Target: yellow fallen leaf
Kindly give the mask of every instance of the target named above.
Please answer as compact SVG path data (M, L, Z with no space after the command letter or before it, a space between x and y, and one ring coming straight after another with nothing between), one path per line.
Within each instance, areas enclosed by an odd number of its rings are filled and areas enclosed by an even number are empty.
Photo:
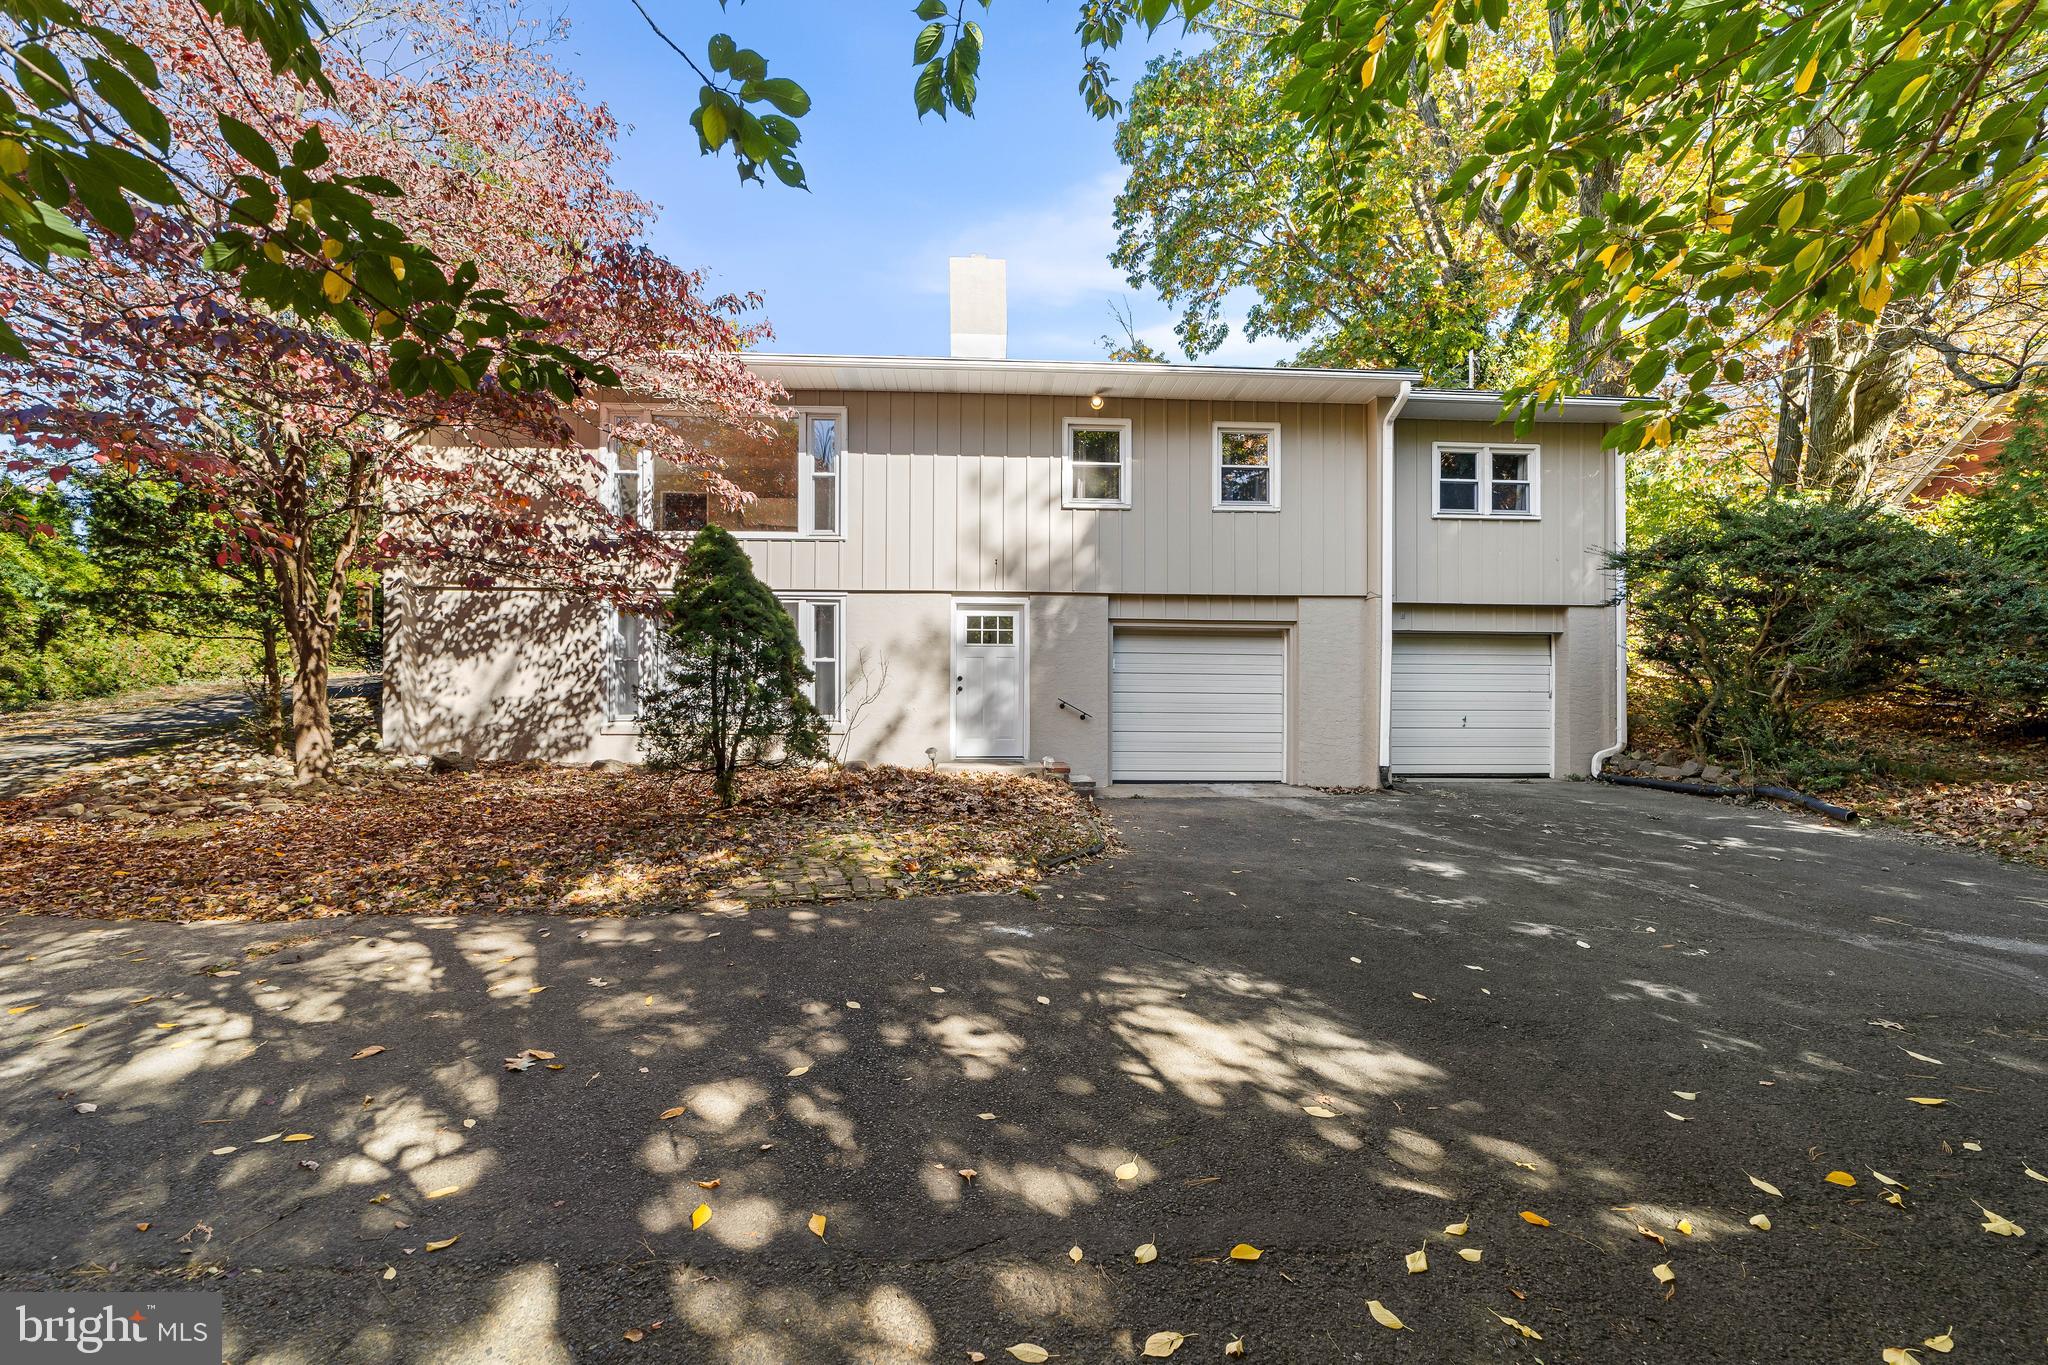
M973 1181L978 1175L978 1170L974 1168L958 1168L955 1173L964 1181Z
M1983 1150L1981 1142L1971 1141L1966 1141L1961 1144L1964 1150L1975 1152L1980 1152Z
M978 1113L977 1117L983 1121L992 1121L998 1116L992 1112Z
M1675 1273L1667 1262L1653 1267L1652 1274L1660 1284L1671 1284L1675 1279Z
M1050 1358L1050 1353L1036 1343L1017 1343L1006 1348L1007 1352L1016 1359L1034 1365L1039 1365Z
M1226 1344L1223 1352L1226 1357L1243 1357L1247 1354L1244 1339L1240 1337L1232 1340Z
M314 1135L310 1133L291 1133L284 1136L281 1140L284 1142L300 1142L312 1140Z
M1953 1328L1951 1327L1942 1333L1923 1340L1923 1346L1938 1353L1946 1354L1953 1351L1954 1345L1952 1334Z
M1693 1233L1693 1226L1689 1219L1681 1219L1674 1225L1676 1230L1684 1235L1691 1236Z
M39 1002L34 1004L22 1005L9 1008L7 1012L10 1016L22 1014L41 1007Z
M145 1232L149 1230L152 1225L150 1222L139 1222L135 1224L135 1229L139 1232Z
M786 1075L791 1078L800 1077L806 1074L810 1070L810 1066L806 1064L791 1069Z
M394 1266L387 1265L384 1270L382 1278L387 1281L397 1278L397 1272Z
M2028 1166L2024 1166L2023 1171L2026 1176L2037 1181L2048 1183L2048 1176Z
M387 1049L381 1045L371 1045L358 1050L351 1055L351 1060L358 1060L380 1054Z
M426 1242L424 1249L428 1252L437 1252L453 1245L459 1241L460 1233L442 1240Z
M1083 1260L1084 1254L1082 1249L1077 1245L1070 1248L1068 1253L1068 1257L1073 1263L1078 1264Z
M1254 1261L1259 1260L1263 1253L1261 1249L1248 1243L1240 1243L1233 1246L1230 1250L1229 1255L1231 1259L1243 1261Z
M454 1195L460 1191L459 1185L439 1188L428 1193L423 1197L428 1200L434 1200Z
M1499 1321L1515 1329L1526 1339L1543 1340L1540 1333L1513 1318L1500 1314L1494 1310L1488 1309Z
M387 1192L372 1197L368 1202L372 1205L380 1205L389 1201L392 1196Z
M718 1178L714 1178L709 1180L700 1180L695 1182L699 1188L707 1190L714 1190L720 1187L722 1180Z
M1980 1204L1979 1208L1988 1220L1981 1225L1985 1231L2001 1236L2016 1237L2024 1236L2025 1229L2001 1215L1995 1213Z
M1532 1225L1543 1227L1551 1226L1550 1220L1532 1211L1525 1210L1520 1213L1522 1220Z
M1313 1117L1327 1119L1333 1119L1339 1116L1336 1112L1320 1105L1303 1106L1303 1112Z
M1369 1300L1367 1306L1372 1318L1382 1326L1391 1330L1401 1330L1405 1327L1401 1319L1377 1300Z
M1429 1269L1426 1254L1426 1247L1405 1255L1404 1261L1407 1271L1410 1275L1424 1273Z
M1941 1097L1908 1097L1910 1102L1925 1106L1938 1106L1948 1104L1948 1099Z
M235 1152L239 1148L231 1145L212 1149L211 1155L220 1156Z
M1443 1232L1450 1236L1465 1236L1469 1227L1469 1221L1461 1221L1444 1227Z
M1115 1177L1118 1181L1128 1181L1135 1180L1139 1174L1139 1165L1135 1162L1127 1162L1117 1167L1114 1173Z
M826 1216L820 1213L813 1213L807 1221L807 1226L812 1233L821 1239L825 1237L827 1222Z
M1696 1100L1698 1096L1698 1092L1691 1092L1673 1091L1672 1094L1681 1099L1690 1102Z
M1908 1056L1920 1061L1939 1066L1946 1065L1941 1060L1903 1048Z
M273 1133L254 1140L256 1145L260 1145L278 1141L283 1137L283 1133Z
M1772 1224L1767 1215L1760 1213L1752 1216L1748 1219L1749 1225L1761 1231L1771 1231Z
M1668 1117L1681 1122L1687 1121L1686 1116L1667 1110L1665 1112Z
M1855 1177L1846 1171L1836 1170L1827 1174L1824 1178L1827 1182L1843 1187L1853 1187L1857 1182Z
M544 985L538 985L529 988L527 993L531 994L542 993L550 988Z
M1183 1334L1172 1331L1159 1331L1148 1336L1141 1353L1143 1357L1158 1358L1169 1357L1177 1351L1186 1339Z
M1884 1192L1883 1198L1886 1203L1899 1207L1904 1207L1904 1201L1901 1195L1894 1190Z
M1902 1190L1910 1189L1910 1186L1872 1168L1871 1175L1884 1185Z
M662 1120L671 1120L682 1116L686 1111L685 1106L676 1106L662 1112L658 1117Z
M1883 1365L1919 1365L1917 1356L1912 1352L1903 1348L1889 1347L1883 1350L1882 1357Z
M1459 1257L1471 1263L1478 1263L1483 1258L1483 1251L1475 1248L1464 1248L1457 1251Z
M1748 1175L1749 1182L1756 1188L1773 1197L1782 1197L1781 1191L1774 1185L1758 1178L1753 1175Z
M626 1329L622 1334L624 1340L636 1343L644 1339L645 1333L639 1328Z
M1133 1254L1134 1260L1140 1264L1148 1264L1157 1258L1157 1250L1155 1244L1147 1243L1137 1247Z

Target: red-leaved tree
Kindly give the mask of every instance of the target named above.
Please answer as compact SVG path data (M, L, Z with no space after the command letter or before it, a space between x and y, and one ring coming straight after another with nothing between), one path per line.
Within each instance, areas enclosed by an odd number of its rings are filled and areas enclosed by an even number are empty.
M352 331L251 305L202 259L227 205L257 182L222 130L223 113L287 146L314 138L336 169L390 181L389 217L444 259L472 262L481 282L549 324L548 337L615 371L638 399L728 427L764 435L777 415L776 393L748 373L736 354L763 334L754 296L705 298L700 278L640 244L652 207L610 181L615 121L548 60L557 31L506 18L481 0L412 0L340 17L322 48L332 96L273 75L253 49L184 0L121 0L93 16L149 51L164 74L163 104L191 174L216 190L184 209L144 214L132 237L95 236L90 259L55 261L47 270L0 257L0 298L32 358L0 361L0 431L13 439L9 470L57 480L83 459L172 480L203 492L224 515L223 560L259 555L269 562L294 660L293 755L302 782L331 776L335 758L326 682L350 575L388 563L435 564L464 580L566 586L624 598L668 578L679 549L604 508L595 392L566 407L543 395L506 392L479 367L451 397L406 393L394 377L427 362L388 315ZM702 422L639 426L626 433L664 459L703 471L712 494L736 499L709 452L688 437ZM324 282L329 299L348 296L359 268L403 270L404 261L352 262L338 257ZM279 201L273 223L309 208Z

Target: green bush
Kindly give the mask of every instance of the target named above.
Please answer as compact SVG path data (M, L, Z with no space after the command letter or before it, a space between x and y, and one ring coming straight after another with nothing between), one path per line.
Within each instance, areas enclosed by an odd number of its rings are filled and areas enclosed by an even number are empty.
M710 525L696 535L670 601L653 678L642 695L640 744L653 766L710 772L721 805L733 804L738 773L745 767L821 761L827 756L827 728L804 690L814 675L805 662L795 622L753 571L743 547L724 529Z
M1671 676L1670 718L1700 756L1794 772L1813 766L1811 713L1819 705L1907 686L1936 689L1981 703L2037 708L2048 693L2048 584L2011 570L1964 539L1920 526L1878 508L1779 498L1753 504L1721 503L1709 518L1681 523L1611 559L1626 574L1632 623L1642 658Z

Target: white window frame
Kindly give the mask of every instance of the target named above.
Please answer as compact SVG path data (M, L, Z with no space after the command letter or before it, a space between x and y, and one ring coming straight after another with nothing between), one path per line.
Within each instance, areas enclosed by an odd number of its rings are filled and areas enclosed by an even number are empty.
M1540 519L1541 447L1536 444L1512 442L1476 442L1445 441L1432 444L1429 476L1431 481L1433 517L1441 519L1470 519L1528 521ZM1492 459L1495 452L1527 456L1529 507L1526 511L1492 511L1493 466ZM1447 452L1474 452L1476 457L1476 509L1446 509L1442 503L1441 457Z
M1062 507L1068 509L1127 509L1131 507L1133 487L1132 426L1130 419L1068 417L1063 420L1061 436ZM1076 430L1095 431L1114 431L1118 433L1120 479L1119 484L1120 497L1116 499L1090 499L1075 496L1073 446L1073 437ZM1095 466L1098 462L1081 462L1086 466Z
M1226 422L1212 424L1212 510L1220 512L1275 512L1280 510L1281 427L1279 423L1258 421ZM1268 437L1267 457L1268 493L1266 501L1254 502L1228 500L1223 496L1224 436L1225 432L1242 433L1262 433ZM1231 466L1237 468L1252 468L1256 466Z
M637 730L640 718L639 691L633 696L633 710L629 713L622 712L617 705L621 682L619 666L622 650L617 646L624 632L624 621L629 618L637 621L635 652L640 689L645 690L648 671L654 658L651 636L656 632L651 619L644 614L625 611L616 604L607 604L605 611L603 645L603 731L610 733Z
M606 441L606 465L602 490L604 505L615 516L630 516L640 527L650 527L652 520L652 454L644 449L634 452L628 469L628 460L623 458L619 440L614 435ZM635 508L627 509L621 505L619 477L630 472L636 476L638 490ZM606 413L606 428L618 422L647 420L647 414L637 409Z
M795 622L806 665L814 668L812 643L815 638L815 606L822 604L834 608L834 655L829 657L837 669L837 696L835 706L830 712L819 710L831 729L843 724L847 681L846 638L846 597L836 594L805 593L778 596L778 601ZM816 701L815 678L810 693L814 706Z
M836 541L845 539L848 410L844 407L801 406L787 409L797 417L797 447L791 456L797 463L798 529L793 531L736 530L731 533L739 540L797 540ZM838 466L831 478L833 489L833 530L816 531L816 475L810 460L811 422L822 417L836 421L839 441ZM652 453L644 451L638 453L640 492L636 516L641 526L653 528L654 505ZM616 475L621 472L616 440L609 440L604 495L607 506L615 513L619 513ZM650 420L665 415L642 408L605 409L601 415L606 428L620 421ZM679 531L660 533L684 538L692 533Z

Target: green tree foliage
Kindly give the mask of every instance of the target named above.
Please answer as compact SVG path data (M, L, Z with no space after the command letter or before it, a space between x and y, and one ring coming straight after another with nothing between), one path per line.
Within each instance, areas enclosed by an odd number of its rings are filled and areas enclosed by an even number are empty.
M642 699L641 744L653 766L711 773L721 806L734 804L738 774L748 767L823 761L827 755L826 726L804 690L812 678L794 621L757 577L743 548L726 530L712 525L697 533L668 605L654 676Z
M2043 582L2048 582L2048 397L2037 391L2022 397L2012 410L2013 430L1994 461L1990 480L1976 495L1956 494L1947 499L1942 520L1997 561Z
M1522 5L1523 26L1490 39L1481 57L1417 108L1401 113L1382 147L1339 168L1331 142L1308 134L1280 105L1299 64L1272 46L1287 22L1280 11L1238 0L1224 0L1203 20L1201 44L1150 63L1123 110L1115 146L1129 173L1117 200L1115 264L1180 312L1176 334L1191 359L1212 351L1227 335L1221 315L1245 289L1257 295L1243 323L1249 337L1272 336L1303 343L1295 364L1413 366L1432 383L1465 386L1473 356L1481 383L1506 384L1542 358L1550 326L1515 309L1532 269L1548 268L1540 223L1465 222L1437 201L1451 175L1479 143L1474 117L1490 98L1549 61L1540 5ZM1345 200L1342 213L1324 212L1339 183Z
M1675 682L1672 718L1701 755L1796 771L1806 755L1813 707L1913 684L1985 701L2038 708L2048 696L2048 583L2012 573L1965 542L1878 509L1783 496L1755 504L1723 504L1709 517L1684 520L1656 538L1612 557L1629 584L1631 621L1643 660L1668 672Z

